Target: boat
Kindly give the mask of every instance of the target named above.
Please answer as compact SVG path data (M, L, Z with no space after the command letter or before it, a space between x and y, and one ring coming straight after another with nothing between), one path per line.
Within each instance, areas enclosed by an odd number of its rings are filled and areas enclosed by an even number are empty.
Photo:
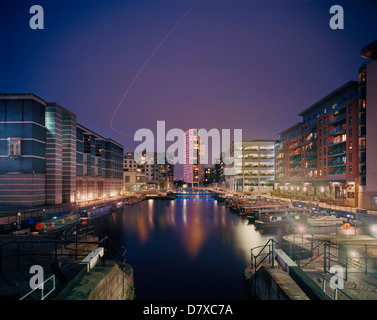
M80 220L80 215L75 213L74 213L62 216L53 218L48 220L42 221L36 223L31 226L31 234L36 235L41 234L45 234L59 231L71 225L79 222Z
M94 208L90 209L83 208L80 213L80 219L84 221L93 219L106 214L110 212L111 208L110 205L106 205L108 206L97 207L92 207Z
M274 203L272 202L255 202L257 203L250 204L243 206L241 206L240 211L240 212L245 214L246 215L248 219L254 220L258 218L259 216L259 210L274 209L278 210L279 209L289 209L294 207L289 203L287 204Z
M273 227L284 226L288 224L294 224L306 222L308 215L308 209L302 208L281 208L277 209L270 209L258 210L258 218L253 223L258 227Z
M327 226L338 226L343 224L343 219L331 214L325 211L321 211L320 213L317 213L311 216L307 219L307 223L311 225L312 226L320 227Z
M215 198L216 198L216 200L220 202L224 202L229 198L233 196L232 194L226 193L218 193Z

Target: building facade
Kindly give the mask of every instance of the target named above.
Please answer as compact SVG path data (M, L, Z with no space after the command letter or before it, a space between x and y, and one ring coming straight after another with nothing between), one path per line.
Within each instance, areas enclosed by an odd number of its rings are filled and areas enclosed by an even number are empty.
M274 151L276 140L251 140L236 144L232 143L230 150L230 156L234 158L233 163L230 165L232 174L225 176L227 186L231 191L240 192L245 192L266 193L272 190L274 186L275 174L275 156ZM236 152L236 148L239 148L239 157L235 156Z
M0 178L1 182L0 193L0 204L18 206L37 206L49 204L53 205L77 201L81 199L93 197L120 193L123 181L122 166L123 146L111 140L103 138L91 131L77 124L75 114L55 102L47 102L33 94L0 94ZM95 153L101 149L102 156Z
M183 166L184 174L184 180L189 186L196 187L202 186L204 179L204 171L203 156L204 155L200 154L201 150L201 145L200 138L198 133L198 129L190 129L185 132L185 162Z
M172 163L171 156L167 155L164 155L165 159L165 163L158 163L159 153L155 152L151 155L150 154L150 159L146 159L146 154L143 154L140 165L138 164L134 158L134 153L129 152L124 155L124 163L125 179L129 180L128 175L132 180L132 175L128 172L135 172L135 183L134 188L126 182L129 190L137 191L148 188L151 189L167 189L172 188L174 180L174 165L170 163Z
M357 207L358 182L358 83L351 80L299 114L303 121L280 133L280 141L275 148L276 158L279 165L275 168L279 171L276 175L276 189L300 196L314 197L323 200L331 200L335 203ZM283 168L279 164L284 163Z
M363 48L360 55L367 60L359 70L359 125L358 129L359 133L359 162L358 166L359 172L359 207L366 209L372 209L377 210L377 167L376 165L377 155L377 70L377 40Z

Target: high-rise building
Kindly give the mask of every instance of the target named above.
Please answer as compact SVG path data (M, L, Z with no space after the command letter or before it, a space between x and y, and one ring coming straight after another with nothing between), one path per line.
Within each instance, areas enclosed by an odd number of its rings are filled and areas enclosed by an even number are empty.
M204 164L202 163L203 155L200 154L201 150L201 145L200 138L198 133L198 129L190 129L185 132L185 141L186 151L184 167L184 181L188 184L193 187L198 187L203 184L204 176Z
M363 48L360 55L368 60L360 67L359 72L359 125L358 129L359 137L359 162L358 166L359 174L359 207L366 209L377 209L377 167L376 163L377 159L377 74L377 41L374 41Z
M54 102L47 102L33 94L0 94L0 101L0 197L0 204L20 206L36 206L48 204L57 204L73 202L77 200L104 195L117 194L121 192L123 179L122 172L122 161L123 147L110 139L106 139L76 123L76 114Z

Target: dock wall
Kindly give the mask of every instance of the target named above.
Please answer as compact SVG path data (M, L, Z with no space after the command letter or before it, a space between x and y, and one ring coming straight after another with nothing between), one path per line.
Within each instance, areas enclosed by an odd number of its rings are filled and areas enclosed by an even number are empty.
M246 294L246 298L258 300L310 300L307 296L287 273L279 268L272 268L269 266L261 266L255 274L249 269L245 270Z
M84 275L80 280L76 282L74 287L70 291L60 295L55 299L59 300L134 300L134 294L133 269L129 264L124 265L123 270L121 270L117 263L112 261L106 261L106 265L98 264L89 272Z

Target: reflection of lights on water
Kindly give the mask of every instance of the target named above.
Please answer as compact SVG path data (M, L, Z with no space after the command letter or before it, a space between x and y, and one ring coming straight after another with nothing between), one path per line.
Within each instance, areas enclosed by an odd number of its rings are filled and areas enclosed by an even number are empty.
M183 219L185 226L187 223L187 202L186 200L188 199L183 199L186 201L183 201Z

